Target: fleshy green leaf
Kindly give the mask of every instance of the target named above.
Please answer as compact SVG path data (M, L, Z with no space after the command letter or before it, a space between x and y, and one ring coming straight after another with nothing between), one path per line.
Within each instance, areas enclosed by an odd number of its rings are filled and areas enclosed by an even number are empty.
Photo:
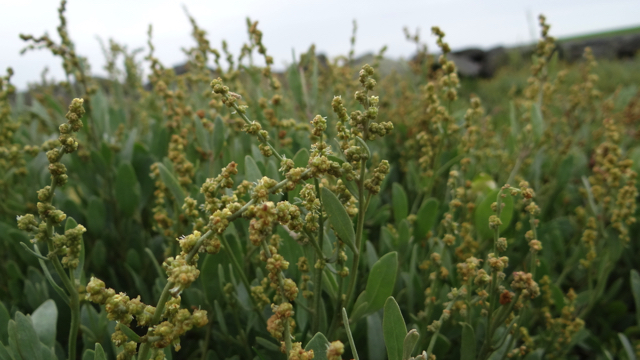
M386 301L384 306L383 327L383 331L385 343L389 360L402 360L404 340L407 334L406 326L399 307L397 303L393 297L389 297Z
M540 140L544 132L544 122L542 112L539 104L534 104L531 109L531 122L534 138L536 141Z
M89 233L96 234L101 234L105 226L106 213L106 209L104 204L100 198L94 196L89 199L87 212L88 212L86 219L87 219L87 229Z
M103 348L100 343L96 343L95 346L95 356L94 360L107 360L107 358Z
M388 297L391 296L395 285L398 266L398 256L397 252L393 252L383 255L374 265L369 274L366 287L366 300L369 304L367 310L367 314L374 312L383 307Z
M634 349L626 335L622 333L618 333L618 336L621 342L629 360L636 360L636 357Z
M414 225L414 241L421 241L426 235L433 227L435 225L438 213L439 203L436 199L431 198L422 204L417 213L417 217L416 221Z
M399 224L401 220L406 219L408 215L408 201L406 193L402 186L398 183L393 183L392 190L392 196L393 212L395 223Z
M162 163L157 163L158 169L162 180L172 194L180 208L183 206L185 195L183 190L177 180Z
M19 352L23 359L36 360L40 360L42 359L41 355L40 342L37 334L30 319L22 313L18 312L15 314L16 332L16 344Z
M119 329L131 340L136 342L140 342L140 336L135 333L132 329L127 326L123 324L118 324Z
M58 313L58 311L55 303L51 298L40 305L31 315L31 319L35 330L41 342L45 344L47 347L52 348L55 346L56 332Z
M54 351L52 347L49 347L45 345L45 344L41 342L40 345L40 353L43 360L58 360Z
M246 155L245 158L245 180L252 182L255 182L262 178L262 174L255 160L250 155Z
M476 357L476 343L475 332L472 326L467 323L461 322L462 328L463 326L462 333L461 356L461 360L474 360Z
M90 349L88 349L83 353L82 360L95 360L95 351Z
M8 311L2 302L0 300L0 342L5 343L7 343L8 338L7 325L10 319L10 315Z
M350 327L349 323L349 319L345 308L343 306L342 311L342 316L343 322L351 348L352 352L353 355L355 360L359 360L359 358L353 337Z
M356 254L359 250L355 248L355 233L353 228L353 224L346 210L336 195L324 186L321 190L323 205L328 215L330 224L333 226L335 232L346 245Z
M0 360L15 360L12 356L9 351L1 341L0 343Z
M305 347L305 351L314 350L314 360L327 360L327 349L330 344L326 337L322 333L318 332L314 336Z
M280 350L279 346L268 340L264 338L257 336L256 335L255 341L266 349L272 351L279 352Z
M489 227L489 217L495 214L491 208L492 202L497 202L497 197L500 189L496 189L488 194L476 209L474 214L475 220L475 224L479 234L485 239L489 239L493 237L493 232ZM502 222L500 229L501 232L505 230L509 227L513 215L514 209L513 199L507 192L507 196L501 200L504 206L501 212L500 218Z
M305 167L308 165L309 157L309 153L307 149L306 148L302 148L295 154L293 158L294 164L297 167Z
M637 325L640 326L640 275L637 270L633 269L631 271L630 278L631 288L635 303L637 321Z
M209 135L208 131L205 129L200 118L196 116L194 118L195 130L196 136L198 143L203 150L208 151L211 149L210 146L211 145L209 139L208 140Z
M414 348L418 341L420 337L419 333L415 329L411 329L407 334L404 340L403 345L403 360L407 360L410 358Z
M129 162L124 162L118 168L115 186L116 199L121 213L126 217L130 217L134 215L139 207L140 197L140 186L133 167Z
M370 314L366 319L367 342L368 352L368 360L385 360L386 358L384 341L382 323L381 317L379 313Z
M219 156L224 144L225 136L225 130L224 123L221 117L217 116L214 121L214 127L212 137L213 144L212 147L215 156Z

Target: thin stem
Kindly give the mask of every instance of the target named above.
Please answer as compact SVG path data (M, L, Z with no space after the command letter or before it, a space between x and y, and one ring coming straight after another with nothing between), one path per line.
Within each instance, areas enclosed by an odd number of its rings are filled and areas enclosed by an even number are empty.
M282 157L268 140L260 134L258 132L257 136L260 141L265 144L269 146L273 152L273 154L280 162L284 159ZM238 106L236 103L233 103L233 107L236 111L243 119L249 126L253 123L247 116Z
M428 360L430 353L431 355L436 341L444 320L445 315L445 311L448 312L450 311L456 299L452 299L447 306L445 310L441 316L438 321L440 323L437 329L432 336L428 347L426 351L427 355Z
M80 323L79 293L75 287L75 277L73 269L70 269L69 273L70 277L70 281L74 286L74 291L71 291L70 296L71 319L70 328L70 336L68 341L69 353L69 359L76 359L76 350L77 336Z
M291 351L292 346L290 328L290 324L287 318L283 323L284 330L283 335L284 339L287 358L288 358ZM285 292L284 283L285 278L283 273L280 270L278 273L278 278L280 294L282 299L281 304L286 303L287 299ZM263 240L261 245L264 252L268 259L272 257L272 255L267 244L266 240Z
M53 243L54 225L50 218L46 218L46 239L49 252L47 257L51 262L69 294L69 304L71 312L71 323L69 337L69 360L76 360L76 344L79 325L79 318L80 314L79 305L79 296L75 285L75 281L72 268L68 276L55 252L55 248ZM44 202L49 205L51 204L57 185L52 177L49 196ZM58 162L65 153L62 147L59 150L60 156Z
M357 278L362 236L363 232L365 211L366 211L365 204L366 200L364 198L364 181L366 166L366 159L361 160L360 176L357 181L359 198L358 207L359 205L355 242L355 247L358 251L353 253L352 270L353 274L350 280L349 287L347 291L345 304L350 307Z
M223 245L227 251L230 258L233 266L238 273L242 282L246 288L246 289L251 294L251 287L249 282L241 266L230 247L227 239L226 239L224 235L218 237L221 239ZM249 298L252 303L254 310L260 319L261 323L266 324L265 320L261 311L258 307L256 301L253 296L249 296Z
M313 308L314 312L313 323L313 333L319 332L320 322L320 312L322 293L322 279L324 267L319 267L315 269L314 279L314 289ZM324 259L324 255L322 248L324 241L324 226L323 211L324 209L321 194L320 195L319 180L314 179L316 191L316 195L320 200L321 204L320 211L318 235L318 243L315 243L313 239L310 238L317 250L317 255L316 257L317 261Z

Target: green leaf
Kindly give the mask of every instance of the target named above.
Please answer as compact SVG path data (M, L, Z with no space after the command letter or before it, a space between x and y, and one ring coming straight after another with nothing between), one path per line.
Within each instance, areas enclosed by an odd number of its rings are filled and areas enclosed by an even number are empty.
M308 164L309 158L309 153L307 149L306 148L302 148L295 154L293 158L294 164L297 167L302 167L306 168Z
M2 302L0 300L0 342L5 343L7 343L8 338L7 325L10 319L10 315L8 311Z
M415 329L411 329L407 334L404 340L403 345L403 360L407 360L410 358L413 351L420 337L419 333Z
M167 186L169 190L172 194L176 201L180 209L183 206L185 195L183 190L177 180L165 166L165 165L161 163L157 163L161 179L162 179L163 183Z
M388 356L388 360L402 360L404 340L407 334L406 326L399 307L397 303L393 297L389 297L384 304L383 329L383 333Z
M496 189L488 194L476 209L474 214L475 220L475 224L479 234L485 239L493 238L494 231L489 228L489 217L495 214L491 208L491 204L497 201L497 197L500 190ZM514 210L513 198L507 193L506 197L502 199L502 203L505 205L502 210L500 217L502 224L500 228L501 233L508 228L512 219Z
M40 352L43 360L58 360L55 353L53 349L55 348L51 347L48 347L43 343L41 341L40 346Z
M82 356L82 360L95 360L95 351L90 349L86 349Z
M513 137L515 139L519 133L519 129L516 110L515 104L512 100L509 103L509 111L510 109L509 115L511 134Z
M340 238L354 253L358 253L360 251L355 246L355 233L353 228L353 224L349 216L344 207L336 195L324 186L321 190L322 201L325 209L328 215L330 224L333 226L335 232Z
M398 183L393 183L392 188L392 196L393 212L395 223L399 224L401 220L406 219L408 215L408 201L406 193L402 186Z
M42 359L41 355L40 342L37 334L30 319L22 313L18 312L15 314L16 332L16 343L19 353L23 359L36 360L40 360Z
M633 269L631 271L630 278L631 288L634 299L636 311L637 325L640 326L640 275L637 270Z
M95 234L101 234L105 226L106 218L106 209L104 204L100 198L94 196L90 198L88 203L87 216L87 229L90 233Z
M570 179L573 169L573 157L570 153L562 162L555 176L557 183L557 187L562 188L566 186Z
M0 360L15 360L11 354L10 355L9 349L7 349L3 343L4 342L0 342Z
M216 316L216 318L218 321L221 330L223 334L228 335L229 333L227 327L226 322L224 318L224 314L217 300L215 300L214 303L214 308Z
M366 319L367 342L368 352L368 360L385 360L386 358L382 324L381 317L379 313L370 314Z
M131 341L140 342L140 336L135 333L131 328L121 323L117 325L119 328Z
M626 335L622 333L618 333L618 336L621 342L629 360L636 360L635 352L634 349Z
M540 140L544 132L544 122L542 112L539 104L534 104L531 109L531 122L534 138L536 141Z
M198 143L202 149L208 152L211 148L210 147L209 134L207 130L203 127L202 120L196 115L194 118L196 136Z
M395 285L398 266L398 256L397 252L392 252L384 255L374 264L369 274L366 287L366 300L369 304L367 310L367 314L377 311L385 305L385 302L390 295L391 297Z
M51 298L40 305L31 315L32 323L40 341L48 347L52 349L55 345L58 311L55 303Z
M472 326L467 323L461 322L462 328L463 326L462 333L461 356L461 360L474 360L476 357L476 343L475 332Z
M536 350L531 352L525 356L524 360L536 360L540 359L540 360L544 357L543 356L544 349L538 349Z
M272 351L279 352L280 350L279 346L268 340L264 338L258 336L257 335L255 339L258 344L262 345L265 349Z
M103 348L100 343L96 343L95 346L95 356L94 360L107 360L107 358Z
M318 332L313 337L305 347L305 351L314 350L314 360L327 360L327 349L330 344L326 337L322 333Z
M249 155L245 155L245 162L244 166L245 170L245 180L252 182L256 182L262 178L262 174L257 164L254 159Z
M426 235L435 225L438 213L439 206L439 202L434 198L430 198L422 204L417 213L417 218L414 227L414 241L419 241L423 240Z
M214 156L218 157L223 147L225 139L225 128L223 119L219 116L216 116L214 123L214 127L212 137L213 144L212 147Z
M122 161L125 162L130 162L133 160L134 146L137 138L138 128L133 128L129 133L126 141L121 150L119 154Z
M349 323L349 319L345 308L343 306L342 311L342 317L344 326L346 331L353 355L355 360L359 360L359 358L353 337L350 327Z
M139 206L140 198L140 186L136 176L135 170L131 164L127 162L123 162L118 168L115 185L115 193L118 206L122 214L126 217L131 217L136 213Z

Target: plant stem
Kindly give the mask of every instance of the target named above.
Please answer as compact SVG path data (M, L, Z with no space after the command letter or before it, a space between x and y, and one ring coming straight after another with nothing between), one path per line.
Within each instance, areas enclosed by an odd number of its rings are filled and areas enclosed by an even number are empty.
M54 224L48 217L46 223L46 239L49 252L47 257L53 265L55 270L69 294L69 304L71 312L71 323L69 337L68 349L69 355L69 360L76 360L76 346L79 323L79 318L80 314L79 307L79 296L75 284L73 269L70 269L69 274L65 271L56 253L53 242ZM50 187L50 193L48 198L43 203L51 204L57 185L53 178ZM60 154L59 160L64 154L62 146L59 150Z
M313 333L320 331L320 312L322 293L322 279L324 267L315 268L314 281L314 289L313 308L314 312L313 321ZM317 253L316 260L318 261L324 259L324 253L322 252L322 248L324 241L324 226L323 211L324 209L318 180L314 179L316 191L316 195L320 200L321 204L320 211L318 235L318 242L313 244L317 249ZM310 241L314 241L312 238Z
M355 240L355 247L358 251L353 254L352 271L353 275L352 275L346 295L346 299L345 304L350 307L354 291L358 273L359 258L361 251L361 243L363 231L365 211L366 211L365 204L366 202L364 198L364 181L366 166L366 159L361 160L360 176L357 181L359 198L358 205L358 216Z
M432 336L428 347L426 351L427 355L426 359L428 359L430 354L432 354L433 349L439 333L443 323L445 314L443 310L443 313L439 319L440 324L439 326ZM455 299L452 299L447 306L445 310L446 311L450 311L452 307L455 302Z
M232 264L238 274L248 293L251 294L251 287L249 282L241 266L230 247L228 241L224 235L218 236L221 240L223 245L227 251L231 259ZM258 307L256 302L253 296L249 296L249 298L252 303L253 307L261 322L266 325L265 320L261 311Z
M292 346L290 328L289 319L285 319L283 322L284 331L283 334L285 345L286 353L287 359L291 351ZM284 285L284 275L281 270L278 273L278 278L280 294L282 299L281 304L286 303L287 299L285 292ZM272 256L267 243L265 239L262 242L262 248L267 258L271 258Z

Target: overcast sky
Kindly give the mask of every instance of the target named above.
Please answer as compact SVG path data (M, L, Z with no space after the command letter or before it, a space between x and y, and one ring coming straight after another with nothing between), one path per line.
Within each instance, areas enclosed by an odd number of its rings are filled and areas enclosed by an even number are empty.
M247 40L245 17L260 21L264 42L279 67L291 62L292 48L298 54L314 42L318 51L333 56L348 53L353 18L358 22L356 53L375 52L384 45L388 46L387 56L398 58L411 56L416 47L405 40L402 29L406 26L413 30L419 27L431 50L436 48L430 32L431 26L438 25L446 32L448 41L454 50L470 47L489 48L498 45L511 45L532 41L531 25L539 13L544 13L552 25L551 35L559 37L640 25L640 0L500 0L431 0L415 1L403 0L369 1L307 0L238 0L228 1L108 0L70 0L67 6L68 27L78 53L88 57L94 74L103 74L104 61L97 36L106 41L111 38L132 48L146 46L147 25L153 24L157 56L167 66L181 63L185 59L180 49L192 45L190 24L182 9L183 3L207 33L211 42L216 48L224 38L235 53ZM43 67L48 66L52 77L59 80L63 77L60 61L44 50L19 55L24 44L17 35L24 33L39 36L47 31L57 41L57 0L0 0L0 75L10 65L15 71L14 84L23 89L28 82L38 81Z

